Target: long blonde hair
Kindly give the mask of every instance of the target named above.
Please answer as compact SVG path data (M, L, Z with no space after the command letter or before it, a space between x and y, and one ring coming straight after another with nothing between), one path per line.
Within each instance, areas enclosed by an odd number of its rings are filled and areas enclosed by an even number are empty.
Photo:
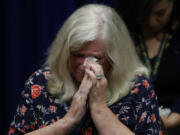
M148 76L148 70L141 63L136 53L134 45L130 37L127 29L123 21L119 15L110 7L104 5L94 4L90 4L82 7L75 11L67 20L59 31L51 47L50 46L48 57L46 63L50 68L52 72L52 76L48 80L47 86L49 92L53 95L58 96L61 102L62 103L72 98L77 89L75 86L70 74L68 68L67 62L72 49L76 48L80 48L88 42L93 41L97 39L101 39L106 45L107 53L112 62L112 69L111 73L107 78L108 82L107 99L107 104L110 105L114 103L129 93L131 86L131 80L135 77L135 73L139 73Z

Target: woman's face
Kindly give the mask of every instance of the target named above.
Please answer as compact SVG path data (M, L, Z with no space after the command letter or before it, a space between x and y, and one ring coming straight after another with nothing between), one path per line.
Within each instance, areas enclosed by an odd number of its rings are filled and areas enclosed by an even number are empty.
M143 23L143 26L144 32L151 33L156 33L162 31L164 27L168 22L171 16L171 15L173 8L173 1L166 0L162 0L160 1L156 4L153 7L149 17L148 20Z
M84 76L84 68L83 64L86 57L91 56L93 56L100 60L97 62L103 67L104 73L105 74L110 71L111 66L110 65L108 61L108 58L104 43L100 40L94 40L96 41L89 42L83 47L79 50L77 51L71 52L68 63L69 70L73 78L74 80L75 78L76 83L80 84Z

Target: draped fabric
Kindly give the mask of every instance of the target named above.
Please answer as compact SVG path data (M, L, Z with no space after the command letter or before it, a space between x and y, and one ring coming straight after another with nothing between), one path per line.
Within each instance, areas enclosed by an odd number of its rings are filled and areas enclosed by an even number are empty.
M20 98L20 94L23 88L25 82L28 77L43 64L46 58L48 48L55 36L58 30L61 26L67 17L76 9L80 6L84 4L91 3L101 3L112 6L115 0L1 0L0 3L0 108L0 134L3 135L7 133L8 128L18 104Z

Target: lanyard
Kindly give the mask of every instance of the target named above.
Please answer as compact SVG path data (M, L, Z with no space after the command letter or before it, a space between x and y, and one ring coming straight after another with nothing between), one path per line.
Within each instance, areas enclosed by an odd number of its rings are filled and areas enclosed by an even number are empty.
M157 74L159 67L164 51L167 46L169 42L170 36L168 33L165 33L163 37L163 39L161 43L160 48L158 52L158 55L156 56L155 63L153 65L150 63L150 59L148 55L148 53L146 47L145 40L144 42L143 36L141 36L139 37L140 43L140 47L142 51L142 57L146 65L150 71L151 74L150 77L152 81L152 82L156 80L157 76Z

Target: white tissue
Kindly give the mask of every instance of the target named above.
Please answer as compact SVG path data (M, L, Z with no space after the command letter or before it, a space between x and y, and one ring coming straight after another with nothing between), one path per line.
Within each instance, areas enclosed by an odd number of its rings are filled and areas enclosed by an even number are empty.
M171 109L169 108L165 108L162 106L160 106L159 109L160 116L168 117L171 112Z
M96 62L99 60L97 58L93 56L89 56L88 58L87 56L83 64L84 68L85 66L86 68L87 62L88 59L93 61Z

